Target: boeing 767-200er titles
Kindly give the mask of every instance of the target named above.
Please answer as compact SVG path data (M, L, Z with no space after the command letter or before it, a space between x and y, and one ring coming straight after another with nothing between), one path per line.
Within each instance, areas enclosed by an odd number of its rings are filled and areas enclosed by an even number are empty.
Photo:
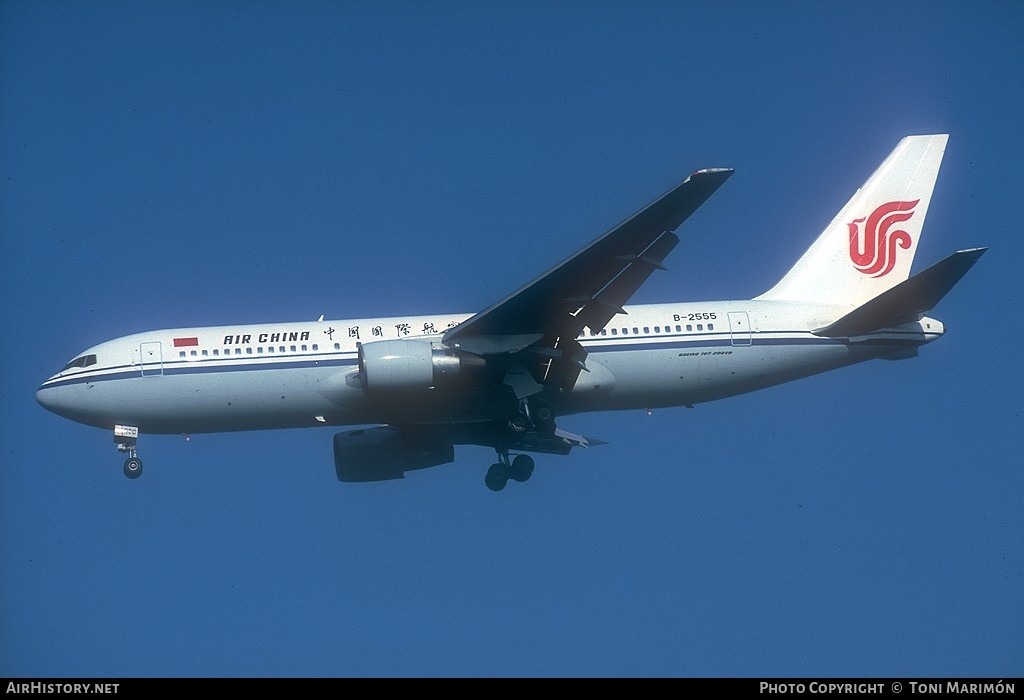
M584 412L686 406L748 392L876 358L907 359L944 333L943 323L925 316L983 254L986 248L962 249L914 276L909 276L948 135L919 135L904 138L774 288L750 300L625 305L679 241L675 231L734 171L716 168L697 171L655 201L529 283L477 314L448 314L158 330L121 337L83 351L37 390L38 401L51 412L82 423L111 430L118 450L127 453L123 473L134 479L143 471L136 440L143 433L180 434L319 426L365 426L334 435L334 456L338 480L354 482L404 478L405 472L453 462L455 444L494 447L498 460L486 471L485 484L494 491L531 476L535 463L527 453L563 454L602 442L560 428L562 417Z

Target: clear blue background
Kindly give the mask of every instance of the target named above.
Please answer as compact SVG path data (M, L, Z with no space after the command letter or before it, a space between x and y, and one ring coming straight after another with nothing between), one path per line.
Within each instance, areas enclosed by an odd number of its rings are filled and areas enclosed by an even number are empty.
M1017 2L425 2L36 2L0 1L0 267L3 283L0 676L895 676L1018 677L1024 674L1024 533L1020 391L1024 65L1024 4ZM572 417L562 426L611 442L567 457L540 457L533 479L495 494L482 485L493 451L460 447L455 463L393 482L357 485L336 482L329 429L142 438L143 479L125 480L110 434L51 416L34 402L37 385L88 345L153 328L439 312L476 312L577 249L700 167L734 167L738 171L680 230L682 242L634 302L748 298L773 285L901 137L917 132L951 134L915 267L919 270L961 247L992 247L933 315L947 323L949 334L912 361L871 363L698 408Z

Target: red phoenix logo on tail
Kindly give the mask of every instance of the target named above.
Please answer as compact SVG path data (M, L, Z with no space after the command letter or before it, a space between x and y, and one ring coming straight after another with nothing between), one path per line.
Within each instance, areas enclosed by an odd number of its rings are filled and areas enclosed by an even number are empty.
M884 276L892 270L896 261L897 245L903 249L909 249L912 243L910 234L901 229L891 230L894 225L907 221L915 214L914 209L920 200L909 201L894 201L880 205L869 216L856 219L848 224L850 239L850 256L856 268L862 273L876 277ZM862 232L859 225L866 220Z

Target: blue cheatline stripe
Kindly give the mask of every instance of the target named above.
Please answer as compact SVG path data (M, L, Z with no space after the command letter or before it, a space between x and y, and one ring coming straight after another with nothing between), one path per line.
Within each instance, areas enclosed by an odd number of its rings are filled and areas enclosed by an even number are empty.
M687 336L647 336L643 338L630 339L623 344L624 337L587 338L583 345L589 353L628 351L648 349L690 349L706 347L736 347L797 345L845 345L850 344L847 339L818 336L806 331L794 331L771 331L749 336L743 334L735 338L731 335L719 333L709 334L694 334ZM887 337L856 343L857 346L875 344L921 344L922 336L939 338L939 335L910 331L892 331L884 335L902 337Z
M307 356L271 362L256 362L257 358L249 358L227 364L220 360L216 364L209 360L190 361L186 360L164 361L162 371L155 364L151 372L148 367L146 376L173 375L186 375L249 371L296 369L316 367L336 367L355 366L357 362L356 358L324 358L312 359ZM141 365L123 365L94 372L83 372L45 382L40 388L46 388L141 377L142 373Z
M767 337L768 333L750 337L750 342L734 345L732 336L723 334L695 334L687 336L648 336L635 338L623 343L624 338L606 337L585 339L584 346L589 353L605 353L704 348L768 346L845 345L850 344L847 340L816 336L805 331L779 331L769 333L777 337ZM357 365L357 359L354 355L347 357L330 357L306 355L268 362L266 357L245 357L228 360L209 358L197 360L176 360L163 362L162 372L154 368L152 376L162 374L172 376L247 371L262 371L319 367L345 367ZM39 388L46 388L141 377L141 365L122 365L115 367L76 373L70 376L48 380ZM887 337L856 343L857 346L876 345L920 345L922 336L939 336L909 331L886 332Z

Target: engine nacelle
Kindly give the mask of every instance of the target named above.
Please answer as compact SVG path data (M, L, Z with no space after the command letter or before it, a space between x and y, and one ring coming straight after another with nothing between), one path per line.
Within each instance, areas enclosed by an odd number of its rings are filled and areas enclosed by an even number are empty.
M360 381L364 393L371 394L406 390L419 390L451 386L470 368L483 367L485 363L484 359L478 356L448 348L442 344L424 340L410 340L397 339L372 342L358 345L358 360Z
M454 462L454 448L451 442L407 435L397 428L377 427L338 433L334 436L333 444L337 478L343 482L362 482L387 480L403 478L406 471L426 468Z

